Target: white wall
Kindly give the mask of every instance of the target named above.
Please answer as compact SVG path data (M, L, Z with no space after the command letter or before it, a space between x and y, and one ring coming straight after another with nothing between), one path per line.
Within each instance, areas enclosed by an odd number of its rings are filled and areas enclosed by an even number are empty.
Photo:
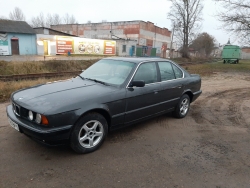
M48 41L48 50L49 54L47 55L56 55L56 39L55 35L51 35L37 34L37 54L40 55L44 55L44 46L43 41L46 40Z
M130 56L130 48L133 46L135 46L135 50L133 55L136 55L136 46L137 42L135 41L126 41L122 40L120 41L116 41L117 43L117 55L120 56ZM123 45L126 45L126 52L123 52Z

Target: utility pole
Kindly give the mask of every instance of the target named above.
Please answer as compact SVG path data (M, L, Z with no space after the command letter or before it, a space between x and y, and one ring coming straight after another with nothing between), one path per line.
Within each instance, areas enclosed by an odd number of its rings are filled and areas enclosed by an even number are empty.
M172 32L171 39L170 52L170 58L174 57L173 56L172 49L173 42L173 38L175 29L175 23L174 23Z
M155 25L155 35L154 40L155 38L154 43L154 49L156 45L156 43L155 45L156 41L156 28L157 22Z
M109 24L111 24L110 37L112 40L112 22Z

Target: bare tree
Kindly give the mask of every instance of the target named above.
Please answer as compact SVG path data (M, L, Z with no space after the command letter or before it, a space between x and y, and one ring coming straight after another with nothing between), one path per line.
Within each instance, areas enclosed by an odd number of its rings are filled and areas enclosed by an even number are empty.
M31 22L31 24L29 24L33 27L46 27L46 21L42 12L37 16L36 17L32 17Z
M21 9L17 7L14 7L16 8L12 11L14 12L10 12L9 15L10 20L21 21L25 21L25 17Z
M63 17L62 18L57 14L53 14L53 15L49 13L47 14L46 19L44 16L42 12L37 16L36 17L32 17L30 26L31 25L33 27L46 27L50 28L51 25L66 24L73 24L77 23L75 18L72 14L71 17L68 13Z
M77 22L74 16L72 15L70 16L67 12L63 18L63 23L66 24L76 24Z
M52 14L54 15L48 14L47 13L46 22L46 27L50 27L52 25L57 25L62 23L61 20L60 16L57 14Z
M234 34L238 38L240 43L247 45L250 45L250 37L249 39L250 33L250 0L215 0L213 1L220 3L218 4L225 8L223 9L217 14L217 16L222 23L222 27L221 28L232 34Z
M185 57L189 57L188 48L188 47L190 43L197 33L201 26L203 5L202 2L204 0L169 0L172 4L172 5L170 9L171 10L168 14L168 18L173 21L172 22L175 27L174 26L176 39L179 40L182 44L182 56Z
M202 56L206 56L206 57L210 56L210 55L213 50L215 46L215 38L207 33L205 32L200 34L199 34L196 39L193 40L191 45L189 47L193 48L196 51Z

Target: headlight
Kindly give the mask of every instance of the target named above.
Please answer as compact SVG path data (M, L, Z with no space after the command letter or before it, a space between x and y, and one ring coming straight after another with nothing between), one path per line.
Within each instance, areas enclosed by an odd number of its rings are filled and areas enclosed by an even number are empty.
M38 114L37 112L36 116L36 120L35 120L39 125L41 122L42 118L41 114Z
M34 117L33 116L33 112L31 111L29 111L28 114L29 119L32 121Z

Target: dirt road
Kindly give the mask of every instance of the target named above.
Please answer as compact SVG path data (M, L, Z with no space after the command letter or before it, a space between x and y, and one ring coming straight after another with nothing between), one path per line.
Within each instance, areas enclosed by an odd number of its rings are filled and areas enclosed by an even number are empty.
M183 187L192 188L250 188L250 135L250 75L231 73L218 73L208 77L203 78L202 87L203 93L197 101L191 105L191 109L187 117L183 119L174 119L169 115L165 115L110 134L102 147L94 153L83 155L76 154L67 147L48 148L33 141L16 131L8 125L5 110L6 103L0 104L0 188L21 187L93 187L162 187L179 188Z

